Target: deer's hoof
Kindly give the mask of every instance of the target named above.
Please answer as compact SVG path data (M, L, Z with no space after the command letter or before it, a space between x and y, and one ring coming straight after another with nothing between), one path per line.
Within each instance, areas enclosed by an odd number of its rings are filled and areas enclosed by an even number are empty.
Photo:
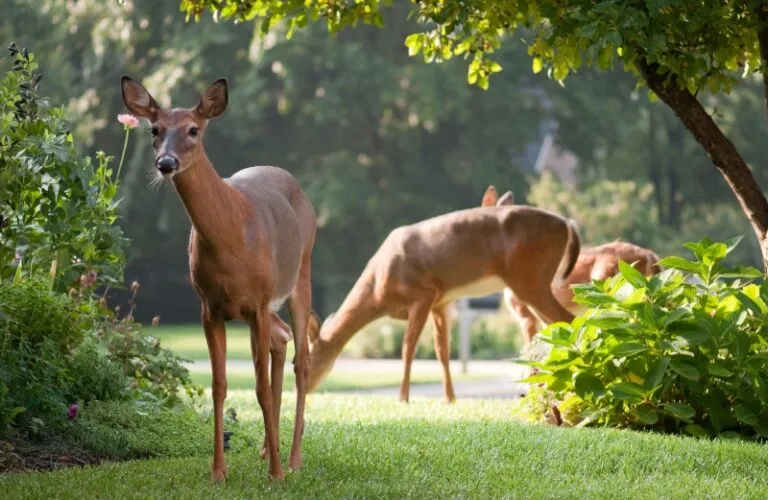
M212 472L211 479L214 484L220 483L226 480L228 474L226 466L219 469L213 469Z
M303 461L301 455L299 454L294 455L292 453L289 463L291 472L292 471L296 471L300 470L303 466Z

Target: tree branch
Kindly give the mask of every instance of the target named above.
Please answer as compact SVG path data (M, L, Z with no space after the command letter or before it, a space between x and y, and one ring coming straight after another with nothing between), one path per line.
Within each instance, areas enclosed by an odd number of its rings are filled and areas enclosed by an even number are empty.
M673 82L669 85L665 85L665 76L658 74L659 64L649 64L642 56L635 63L648 86L652 90L671 108L698 142L702 145L734 193L757 235L762 248L764 264L768 271L768 202L751 171L733 144L724 134L700 103L688 90L681 88Z

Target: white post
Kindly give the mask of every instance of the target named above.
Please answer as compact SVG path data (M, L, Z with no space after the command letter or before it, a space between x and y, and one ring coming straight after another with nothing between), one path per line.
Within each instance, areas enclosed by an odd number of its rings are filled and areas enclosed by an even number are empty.
M462 373L467 373L468 369L467 367L470 355L470 330L475 314L468 306L468 299L463 299L457 302L459 317L459 352L461 363L461 367Z

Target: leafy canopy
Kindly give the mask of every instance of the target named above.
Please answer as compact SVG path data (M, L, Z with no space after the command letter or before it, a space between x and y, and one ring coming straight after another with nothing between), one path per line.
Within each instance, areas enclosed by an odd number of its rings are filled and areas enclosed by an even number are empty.
M421 53L426 62L438 62L459 56L469 59L468 82L487 89L489 75L503 70L493 55L503 41L519 28L524 28L524 41L529 47L534 74L547 69L549 76L560 82L583 64L608 69L620 61L626 69L636 73L635 62L642 58L650 65L658 65L661 73L676 78L674 83L695 93L704 88L714 91L729 91L734 80L729 73L740 68L746 74L760 70L760 60L757 36L757 9L764 9L761 0L721 1L671 0L473 0L425 0L418 2L413 1L412 16L424 27L422 31L408 36L405 41L411 56ZM259 21L262 33L266 34L282 21L288 24L287 36L312 21L324 21L333 35L345 27L360 22L383 27L382 8L391 6L392 0L181 0L181 10L197 21L204 11L211 11L215 20Z

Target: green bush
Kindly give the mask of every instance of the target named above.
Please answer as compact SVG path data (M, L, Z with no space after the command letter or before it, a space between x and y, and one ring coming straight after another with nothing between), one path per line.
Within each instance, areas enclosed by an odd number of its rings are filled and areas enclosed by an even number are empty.
M93 165L90 158L82 156L75 147L63 107L53 107L37 93L42 77L33 54L12 44L9 49L14 66L0 82L0 280L42 273L51 273L56 290L65 291L82 276L92 276L93 284L119 284L122 280L126 239L116 222L118 218L117 180L113 180L108 166L111 159L102 153L97 154L97 165Z
M695 254L693 260L670 256L660 262L667 270L648 279L625 263L620 264L620 274L608 280L575 286L576 301L592 308L570 324L556 323L541 331L541 339L553 346L544 361L526 363L539 369L540 373L525 380L544 384L573 415L571 422L591 423L685 433L697 436L717 436L768 437L768 283L761 272L753 268L728 268L721 262L739 242L740 238L725 244L706 239L684 245Z
M7 434L12 426L17 430L28 435L39 435L58 430L66 422L67 405L97 400L104 401L131 399L135 401L173 407L182 402L183 391L192 396L201 394L203 389L192 384L188 370L183 365L184 359L161 347L158 340L146 334L139 324L134 322L132 306L126 316L119 319L101 308L98 304L76 293L69 295L46 288L51 283L45 278L33 277L25 280L0 282L0 415L0 436Z
M92 338L88 338L73 350L72 354L68 357L65 367L71 379L67 400L72 402L76 401L85 403L96 400L106 401L126 399L129 393L129 380L121 365L109 357L105 356L96 340Z
M45 341L51 342L60 355L67 353L84 338L85 331L94 328L98 319L95 309L86 302L76 302L65 294L51 292L49 279L34 276L18 282L4 281L0 282L0 349L17 348L22 344L33 351Z

